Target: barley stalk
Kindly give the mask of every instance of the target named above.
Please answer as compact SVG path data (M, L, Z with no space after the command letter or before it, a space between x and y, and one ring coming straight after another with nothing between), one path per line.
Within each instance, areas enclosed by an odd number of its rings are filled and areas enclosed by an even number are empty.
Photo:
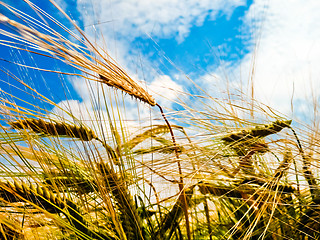
M320 191L319 187L317 183L317 179L314 176L310 168L311 163L310 162L310 158L306 156L303 149L300 141L295 131L291 126L290 128L297 142L297 146L302 159L303 165L303 171L304 177L308 183L312 199L314 203L319 204L320 202Z
M105 186L112 194L118 206L118 210L120 211L120 219L122 222L122 226L128 239L143 239L142 226L142 222L140 216L138 215L138 211L133 201L133 199L128 189L127 189L125 180L120 178L107 164L102 163L98 165L98 169L100 173L104 179Z
M189 206L190 205L195 185L194 185L184 190L185 196L181 194L169 213L165 215L161 222L158 230L155 234L155 239L163 239L167 232L169 232L168 238L166 239L170 239L172 234L175 229L175 227L179 225L179 222L184 213L184 210L185 200Z

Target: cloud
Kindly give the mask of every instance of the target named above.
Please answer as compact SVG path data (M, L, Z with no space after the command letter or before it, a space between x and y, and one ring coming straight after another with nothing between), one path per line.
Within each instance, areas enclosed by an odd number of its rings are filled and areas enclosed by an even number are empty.
M88 1L84 1L78 0L78 10L83 13L84 22L87 24L92 24L100 22L106 22L111 21L111 24L104 24L104 35L116 34L119 37L127 38L129 42L138 37L145 36L146 33L152 37L165 38L175 37L180 43L188 35L192 26L201 26L206 18L213 20L220 15L225 15L230 16L234 9L239 6L245 5L246 1L242 0L203 0L199 1L195 0L184 1L178 0L151 0L147 1L135 0L92 0L88 6ZM93 13L88 14L89 10Z
M149 84L148 90L156 95L157 102L158 102L162 105L166 106L170 106L173 102L174 101L176 101L179 96L179 91L180 93L183 91L183 87L177 83L172 80L170 76L166 75L161 75L156 77L150 85Z
M320 16L318 12L320 8L320 2L316 0L302 1L295 0L291 1L283 1L272 0L268 1L255 1L251 6L245 17L245 26L248 31L247 34L252 34L253 39L251 43L253 47L248 55L244 57L240 63L232 65L227 71L234 73L236 77L240 78L239 73L242 73L243 82L248 82L253 68L255 73L253 77L255 92L255 97L259 100L286 114L290 114L291 98L297 103L314 94L319 97L319 92L316 92L320 85L320 70L319 66L320 62Z

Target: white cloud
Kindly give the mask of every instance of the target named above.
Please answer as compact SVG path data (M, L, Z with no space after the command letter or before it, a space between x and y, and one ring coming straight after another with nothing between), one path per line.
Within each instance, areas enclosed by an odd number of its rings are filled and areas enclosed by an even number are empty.
M319 41L320 37L320 17L319 12L320 6L320 2L316 0L302 1L297 0L287 1L267 0L269 1L256 1L250 8L245 18L247 26L252 35L252 29L254 29L253 36L257 44L257 51L252 50L241 62L241 64L235 65L229 70L234 73L238 72L238 77L241 68L242 77L246 83L252 70L252 62L253 56L255 56L254 77L255 97L259 100L286 114L290 114L291 99L293 94L294 100L300 101L311 95L313 90L319 97L317 90L320 86L320 45Z
M183 87L172 80L170 76L165 75L161 75L156 77L150 85L149 84L148 90L154 94L158 102L162 105L166 106L170 106L174 100L175 102L179 96L179 92L180 94L183 90Z
M230 16L234 9L239 6L245 5L246 1L242 0L190 0L186 1L176 0L150 0L146 1L136 0L95 0L91 1L89 6L87 1L78 0L78 7L79 11L87 14L83 14L85 24L91 24L100 22L113 21L109 24L104 24L103 29L104 36L115 34L131 41L135 38L147 34L153 37L165 38L174 37L181 42L189 33L190 29L194 24L198 26L202 25L206 17L214 20L219 14L223 14ZM88 14L91 8L92 13Z

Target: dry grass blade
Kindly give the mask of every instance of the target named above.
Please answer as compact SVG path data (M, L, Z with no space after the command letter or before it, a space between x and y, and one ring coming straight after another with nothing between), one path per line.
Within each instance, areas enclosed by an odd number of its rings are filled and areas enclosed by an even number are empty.
M51 122L47 122L41 119L24 119L13 122L9 122L12 128L16 129L25 130L31 130L36 133L39 133L47 135L56 136L67 136L73 138L78 138L83 141L89 141L93 139L97 139L97 137L93 131L83 126L77 126L68 124L64 122L56 122L51 119Z

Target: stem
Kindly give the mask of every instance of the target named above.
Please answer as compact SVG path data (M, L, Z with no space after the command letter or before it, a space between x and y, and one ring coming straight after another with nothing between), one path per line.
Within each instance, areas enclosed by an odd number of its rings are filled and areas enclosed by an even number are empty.
M289 127L293 133L294 137L296 138L298 149L303 161L303 170L304 176L309 186L312 199L315 203L319 201L319 190L320 189L316 188L317 184L316 180L313 175L310 169L309 170L310 163L309 159L305 156L302 146L298 137L294 129L290 126Z
M176 143L174 134L171 126L165 115L161 106L157 103L156 105L159 109L163 118L167 125L169 129L172 139L175 151L180 178L179 187L183 200L183 208L185 217L186 225L187 236L189 240L191 240L191 236L189 219L188 214L188 206L185 193L181 166L178 150Z
M209 209L207 201L207 197L205 197L204 205L204 209L206 214L207 224L208 232L210 239L211 240L212 240L212 231L210 219Z

